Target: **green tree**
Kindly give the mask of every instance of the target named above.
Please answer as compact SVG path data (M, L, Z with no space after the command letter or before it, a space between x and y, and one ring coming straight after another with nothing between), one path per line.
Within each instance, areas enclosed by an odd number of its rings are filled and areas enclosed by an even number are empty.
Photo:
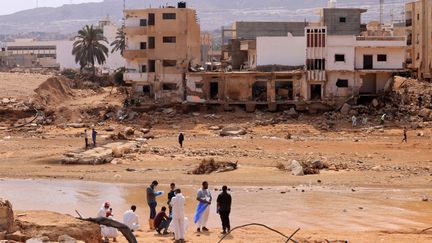
M72 54L75 55L75 62L79 64L81 68L81 70L87 67L92 68L94 78L96 74L95 63L96 61L100 66L105 62L108 55L109 50L104 44L104 42L108 44L107 39L103 36L103 32L100 28L95 28L92 26L86 25L84 28L78 31L78 35L74 37L74 40Z
M112 48L111 53L113 53L117 51L120 51L121 55L123 55L123 53L126 48L125 34L124 30L124 26L122 26L122 27L118 29L116 35L115 39L111 44Z

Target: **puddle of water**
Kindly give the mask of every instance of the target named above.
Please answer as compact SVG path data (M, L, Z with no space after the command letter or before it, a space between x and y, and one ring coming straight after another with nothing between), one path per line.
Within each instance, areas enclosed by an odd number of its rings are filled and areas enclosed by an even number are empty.
M329 230L349 230L353 231L374 230L397 230L409 228L424 228L432 216L432 203L426 203L420 202L421 195L432 194L432 190L416 189L400 189L358 188L355 193L346 188L336 189L321 187L305 187L305 192L291 188L277 187L259 189L254 187L233 187L231 193L233 198L232 221L233 226L253 222L262 223L275 227L282 227ZM133 204L138 205L138 213L143 223L148 217L148 209L145 196L145 186L78 181L50 180L8 180L0 180L0 197L6 198L11 201L15 210L45 210L61 212L76 216L75 209L79 211L84 217L91 217L95 216L100 206L106 201L110 202L114 210L115 218L120 219L123 212ZM192 219L196 204L195 194L198 187L189 185L181 187L186 198L186 214ZM215 203L211 206L210 227L220 227ZM166 205L166 194L159 198L159 207ZM157 189L168 191L168 185L162 185ZM212 191L215 202L218 192ZM291 190L283 194L280 192Z

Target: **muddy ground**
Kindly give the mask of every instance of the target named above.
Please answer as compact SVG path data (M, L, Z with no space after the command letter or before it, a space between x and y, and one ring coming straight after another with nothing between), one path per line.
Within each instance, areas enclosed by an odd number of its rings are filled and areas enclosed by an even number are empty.
M232 220L238 224L260 221L277 228L288 235L299 227L303 229L296 235L299 242L322 242L340 240L347 240L351 242L432 242L432 232L419 234L422 229L432 226L432 129L427 127L408 130L408 143L402 143L402 127L407 124L396 121L387 122L384 128L378 127L378 118L371 117L367 126L352 128L349 119L335 120L331 130L322 130L322 116L300 115L299 119L287 118L281 119L284 114L262 112L248 113L239 110L227 113L204 112L184 114L163 110L143 115L134 120L121 122L113 120L91 122L91 117L75 111L87 106L101 107L99 103L121 105L121 95L111 95L109 88L95 93L85 92L62 102L74 115L48 125L40 125L30 129L0 129L0 178L36 178L60 180L98 181L114 184L126 183L141 188L128 195L128 202L141 205L143 209L140 213L144 231L138 232L139 242L171 242L171 237L160 237L151 232L147 232L144 187L156 178L165 192L170 182L188 188L186 194L188 198L187 212L192 216L194 205L194 192L203 180L208 180L212 189L227 185L241 192L234 199L237 219ZM60 165L63 154L84 147L83 128L71 128L65 124L81 122L90 126L94 125L98 131L99 143L111 143L110 135L125 131L125 127L133 127L136 133L128 138L139 142L139 150L105 165ZM284 238L262 228L248 228L234 232L226 242L284 242ZM293 159L300 161L324 161L330 166L316 175L294 176L290 172L277 169L278 165L287 163ZM234 171L204 175L189 174L205 158L213 158L217 161L238 162L239 168ZM211 234L196 235L191 225L187 236L188 242L217 242L220 237L219 233L217 215L213 214ZM211 126L236 126L246 129L247 135L232 137L221 137ZM184 148L180 150L176 137L181 130L186 136ZM139 130L150 126L150 133L155 139L146 140ZM93 209L103 202L95 202L86 209ZM160 205L166 203L164 198L159 201Z

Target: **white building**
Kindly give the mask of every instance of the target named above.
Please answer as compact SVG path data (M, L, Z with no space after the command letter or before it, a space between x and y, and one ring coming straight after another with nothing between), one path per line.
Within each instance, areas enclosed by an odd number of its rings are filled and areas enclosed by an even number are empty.
M257 37L257 66L275 65L290 66L300 66L304 65L306 42L304 36L294 36L289 33L286 37Z

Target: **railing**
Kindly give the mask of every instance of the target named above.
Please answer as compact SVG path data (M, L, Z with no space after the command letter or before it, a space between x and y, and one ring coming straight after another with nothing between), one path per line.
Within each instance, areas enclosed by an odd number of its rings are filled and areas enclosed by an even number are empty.
M356 39L358 41L405 41L406 39L406 37L402 36L357 36Z
M127 25L124 29L125 34L128 35L147 35L148 31L148 27L146 26L133 26L127 27Z
M123 57L126 59L130 59L147 58L148 56L148 54L146 49L138 50L125 50L123 54Z

